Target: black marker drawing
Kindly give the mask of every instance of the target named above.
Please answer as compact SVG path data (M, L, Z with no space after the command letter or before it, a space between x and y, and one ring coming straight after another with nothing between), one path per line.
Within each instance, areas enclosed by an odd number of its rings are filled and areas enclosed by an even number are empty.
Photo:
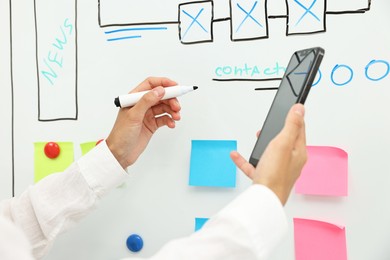
M98 23L101 28L116 27L127 27L127 32L133 30L138 32L137 34L123 37L109 38L106 41L112 41L142 38L140 31L145 30L166 30L166 27L148 27L150 26L176 24L178 25L178 38L182 44L196 44L208 42L213 42L213 24L221 22L230 22L230 37L231 41L244 41L265 39L269 38L268 19L286 19L286 36L296 35L313 34L326 32L326 19L327 15L357 14L362 14L370 10L371 0L363 0L339 4L336 0L311 0L309 5L308 1L296 0L284 0L286 10L286 14L269 14L268 8L269 0L254 0L250 1L236 0L229 0L229 16L216 18L214 14L214 1L210 0L206 1L195 1L178 3L178 16L176 20L166 16L173 12L172 10L164 10L164 16L162 20L155 20L162 14L156 14L147 21L141 18L137 21L132 15L134 13L149 13L148 10L139 10L134 3L104 0L98 0ZM360 7L349 10L340 10L338 6L342 5L353 4ZM109 10L124 12L123 10L128 12L116 20L115 15L109 13ZM127 6L115 6L115 4L120 5L122 4ZM136 29L138 25L144 27ZM116 30L116 32L123 32L123 30Z
M270 13L268 6L271 1L266 0L262 1L258 0L249 1L229 0L229 15L219 17L215 16L216 1L192 1L182 2L178 0L174 1L176 6L167 13L167 19L135 20L129 17L129 21L115 21L116 15L110 18L110 14L107 15L107 5L118 3L129 3L134 1L104 0L98 0L98 26L103 29L108 42L142 38L142 31L166 31L169 25L178 25L178 38L181 43L186 45L213 42L214 38L213 31L214 23L230 23L230 41L245 41L265 39L269 38L269 19L286 19L286 36L301 34L313 34L326 32L326 17L330 15L363 14L371 9L371 0L358 0L359 7L350 9L346 8L342 9L333 8L341 2L337 0L312 0L310 5L303 4L298 0L284 0L286 8L286 14ZM61 120L78 120L78 59L77 0L72 2L64 1L34 0L34 19L36 42L36 70L38 86L38 121L47 122ZM14 163L14 85L12 1L9 0L10 32L10 54L12 117L12 196L15 192ZM282 78L250 79L240 78L212 79L216 81L277 81ZM54 12L59 9L70 16L61 16ZM152 16L161 13L158 9L153 11ZM263 90L275 90L276 88L262 88ZM139 12L140 17L144 17L145 13ZM124 32L131 35L121 36ZM136 4L138 8L142 5Z
M133 3L131 7L129 1L125 2L128 6L121 6L124 2L104 0L98 0L98 23L101 28L122 27L123 29L116 29L103 32L108 36L107 42L142 38L142 31L155 31L168 30L162 25L176 24L178 28L178 37L181 43L187 45L214 42L213 28L214 23L226 22L230 23L230 38L232 42L259 40L269 38L268 19L286 19L286 36L316 34L326 32L326 15L362 14L370 10L372 0L348 1L341 2L334 0L283 0L286 10L286 14L269 14L268 5L274 3L267 0L262 1L258 0L247 1L239 0L229 0L229 15L225 17L215 18L215 2L211 0L178 3L178 17L176 21L169 17L171 10L165 11L169 8L164 6L164 17L160 20L156 20L162 13L154 14L146 22L144 17L137 19L131 15L135 12L146 14L149 10L141 10ZM213 78L212 81L280 81L281 77L253 79L254 78ZM116 21L117 13L109 15L108 9L123 12L128 12ZM274 90L274 86L263 90ZM131 33L124 36L123 32ZM117 4L117 9L112 7ZM169 3L175 4L175 1Z
M68 120L77 120L78 116L77 91L77 69L78 65L77 58L77 0L71 2L64 0L60 1L34 0L34 10L36 45L36 64L38 87L38 121L45 121ZM64 15L57 14L55 10L60 10Z
M15 195L15 148L14 144L15 140L15 122L14 117L15 119L14 98L14 78L13 71L14 67L13 62L13 36L12 29L13 31L12 14L12 2L13 1L9 0L9 24L10 28L9 35L10 45L9 49L10 53L9 55L10 59L10 70L11 78L10 76L11 98L11 159L11 172L12 176L11 180L12 184L12 197L16 196Z

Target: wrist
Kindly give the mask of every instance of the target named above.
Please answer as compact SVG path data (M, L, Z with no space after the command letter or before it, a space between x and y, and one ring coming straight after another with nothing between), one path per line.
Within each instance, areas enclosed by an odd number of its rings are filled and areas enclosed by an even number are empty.
M110 138L107 138L106 143L107 147L108 147L112 154L124 170L125 169L129 166L129 165L127 161L125 159L126 157L124 151L118 147L119 146L115 145L115 142L111 142Z

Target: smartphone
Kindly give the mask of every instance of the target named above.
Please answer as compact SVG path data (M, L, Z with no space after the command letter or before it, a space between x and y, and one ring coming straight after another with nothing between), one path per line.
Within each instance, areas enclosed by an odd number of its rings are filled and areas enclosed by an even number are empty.
M269 142L280 132L284 125L286 117L291 107L296 103L300 103L304 104L316 75L325 52L322 48L318 47L295 51L289 62L276 94L266 118L256 143L250 156L249 162L255 167L256 167L261 157Z

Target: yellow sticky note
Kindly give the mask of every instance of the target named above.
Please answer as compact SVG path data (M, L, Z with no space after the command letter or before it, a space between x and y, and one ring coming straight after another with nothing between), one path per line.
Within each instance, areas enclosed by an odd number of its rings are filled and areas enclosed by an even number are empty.
M74 150L73 143L69 142L57 142L60 148L60 152L57 158L51 159L47 157L44 151L45 146L48 142L35 142L34 145L34 182L37 182L49 175L56 172L62 172L73 163L74 159Z
M82 155L85 155L87 153L96 146L97 141L93 141L91 142L87 142L80 144L80 148L81 148Z

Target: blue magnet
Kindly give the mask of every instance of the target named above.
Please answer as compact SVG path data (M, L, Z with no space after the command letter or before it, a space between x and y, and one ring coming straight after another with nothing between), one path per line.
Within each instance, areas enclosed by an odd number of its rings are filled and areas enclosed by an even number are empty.
M127 239L126 244L128 249L133 252L139 252L143 247L143 240L140 236L136 234L131 234Z

